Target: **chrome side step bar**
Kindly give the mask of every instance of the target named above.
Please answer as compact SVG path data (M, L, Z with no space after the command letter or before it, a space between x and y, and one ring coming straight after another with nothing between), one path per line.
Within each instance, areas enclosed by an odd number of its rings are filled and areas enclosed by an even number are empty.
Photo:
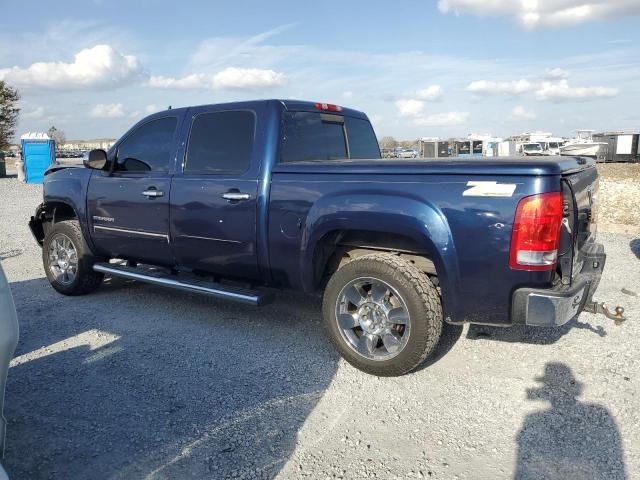
M242 303L258 306L262 305L267 302L270 298L262 292L224 285L212 282L194 279L178 279L158 271L150 271L135 267L105 263L96 263L93 267L94 271L128 279L165 287L206 295L218 298L236 301Z

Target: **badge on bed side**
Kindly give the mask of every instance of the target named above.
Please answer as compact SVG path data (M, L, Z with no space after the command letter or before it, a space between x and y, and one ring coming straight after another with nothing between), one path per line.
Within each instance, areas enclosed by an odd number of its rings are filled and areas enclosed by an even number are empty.
M511 197L516 189L516 184L502 184L495 181L469 181L466 186L471 187L463 192L463 196L492 197Z

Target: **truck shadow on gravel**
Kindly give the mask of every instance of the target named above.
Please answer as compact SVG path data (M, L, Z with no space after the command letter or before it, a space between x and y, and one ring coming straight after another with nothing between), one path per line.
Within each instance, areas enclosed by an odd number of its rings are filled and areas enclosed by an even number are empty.
M473 340L491 340L518 343L535 344L546 345L555 343L568 333L573 329L580 329L587 330L600 337L607 337L607 332L603 327L599 325L595 327L588 322L582 321L578 317L559 327L534 327L522 325L515 325L508 327L494 327L470 324L467 333L467 338Z
M534 401L544 401L549 403L550 407L527 415L517 436L518 449L516 471L513 479L520 480L555 479L559 480L580 479L607 479L614 480L626 478L623 449L620 433L612 415L606 407L597 404L582 402L578 399L583 390L583 385L576 379L568 366L560 362L546 363L544 376L534 379L542 385L537 388L527 390L527 399Z
M94 478L273 478L293 454L300 429L335 376L339 358L325 339L317 300L301 295L282 293L273 304L258 309L143 285L110 280L93 294L81 297L65 297L56 293L44 279L11 283L21 325L21 337L14 365L10 370L5 415L9 421L5 465L11 478Z
M636 238L638 239L635 239L630 242L630 246L631 250L638 259L640 259L640 238Z

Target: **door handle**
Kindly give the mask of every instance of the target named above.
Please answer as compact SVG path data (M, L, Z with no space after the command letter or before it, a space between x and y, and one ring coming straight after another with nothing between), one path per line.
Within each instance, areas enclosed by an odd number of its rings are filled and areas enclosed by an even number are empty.
M223 198L230 201L239 201L248 200L251 198L250 194L246 193L236 192L228 192L223 194L222 195L222 199Z
M154 189L150 188L142 192L142 196L143 195L149 198L153 198L160 197L164 196L164 192Z

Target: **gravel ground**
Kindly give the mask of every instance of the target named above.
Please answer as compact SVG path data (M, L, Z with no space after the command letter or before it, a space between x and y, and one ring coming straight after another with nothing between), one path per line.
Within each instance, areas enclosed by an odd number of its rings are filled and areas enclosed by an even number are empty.
M296 294L278 292L275 303L259 309L133 283L110 281L89 297L64 297L54 292L42 274L41 255L25 224L41 197L41 187L18 184L15 179L0 179L0 258L12 285L21 325L21 340L10 372L5 415L8 420L6 468L13 479L154 478L434 478L438 479L559 478L640 478L640 357L636 343L640 333L640 236L601 234L609 256L597 299L624 305L631 320L619 328L602 316L583 314L569 326L554 330L474 327L450 329L436 356L426 368L400 378L375 378L359 372L338 358L323 334L319 300Z
M602 202L599 216L603 224L627 225L640 227L640 164L611 163L609 164L599 164L598 169L600 176L600 195Z

